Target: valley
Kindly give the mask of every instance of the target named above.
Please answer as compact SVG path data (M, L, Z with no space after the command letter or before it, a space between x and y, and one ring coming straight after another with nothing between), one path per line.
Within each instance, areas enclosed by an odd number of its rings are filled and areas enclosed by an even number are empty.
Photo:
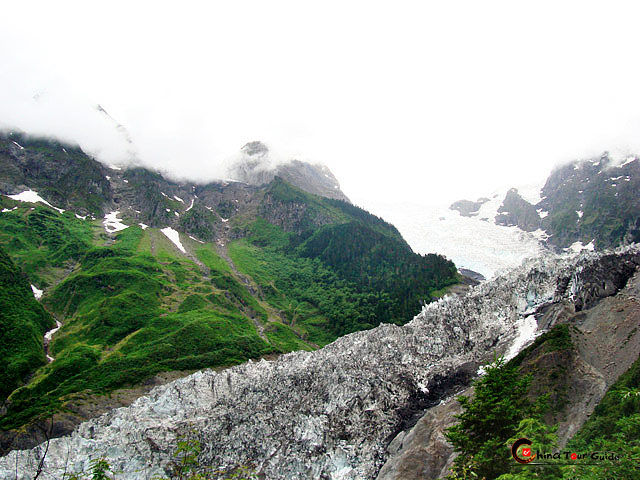
M392 225L344 201L314 196L276 177L263 187L236 182L200 185L177 184L146 170L102 166L74 147L44 140L5 140L0 151L0 183L8 194L1 197L0 246L26 275L25 282L43 291L41 301L47 320L29 354L34 356L4 390L0 421L2 450L33 445L43 440L43 424L52 423L56 435L67 434L88 415L74 415L79 410L103 413L100 404L113 404L98 397L125 388L136 388L166 372L187 372L206 367L222 367L292 351L317 349L350 332L371 328L382 322L404 323L432 293L460 280L453 263L437 255L415 255ZM48 363L42 343L44 331L53 329L57 321L63 325L47 343ZM4 361L22 362L26 351ZM99 405L88 409L80 406L89 402ZM31 288L25 294L33 300Z
M69 468L69 451L75 471L86 471L91 461L101 457L124 478L143 479L169 471L174 447L190 431L197 431L200 463L222 469L222 478L248 465L266 478L406 479L439 478L460 463L444 436L461 411L454 396L473 398L475 383L495 355L505 355L508 368L534 372L529 398L537 402L553 391L542 419L557 428L559 444L593 440L582 426L621 377L634 389L633 365L637 358L637 246L620 247L616 252L592 252L610 237L610 230L600 228L589 243L555 233L564 226L543 219L560 217L566 203L550 200L584 184L574 179L549 197L554 171L535 206L513 189L473 202L457 202L449 208L373 205L374 211L394 220L400 229L351 203L325 167L294 162L276 172L263 170L269 150L257 141L246 145L235 171L244 181L227 180L204 184L177 182L138 166L102 165L72 145L12 133L0 139L0 252L3 256L3 367L6 371L0 415L0 473L18 464L18 478L30 478L47 445L45 479L56 479L56 471ZM598 205L584 209L594 225L605 225L612 213ZM635 224L623 219L621 238L633 239ZM620 191L632 210L634 191ZM614 362L601 363L618 344ZM115 439L124 436L126 448L115 448ZM545 216L539 213L541 201L550 204ZM580 412L565 422L570 408ZM629 185L639 177L629 170ZM560 171L582 172L574 166ZM606 333L615 324L616 335Z

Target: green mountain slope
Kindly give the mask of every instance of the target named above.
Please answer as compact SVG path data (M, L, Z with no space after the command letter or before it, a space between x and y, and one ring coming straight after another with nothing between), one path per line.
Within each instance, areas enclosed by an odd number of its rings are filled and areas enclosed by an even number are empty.
M22 274L2 248L0 248L0 370L2 374L0 378L0 399L4 400L7 396L11 392L23 382L27 375L46 363L43 347L43 336L46 330L56 325L51 317L34 298L32 290L26 277Z

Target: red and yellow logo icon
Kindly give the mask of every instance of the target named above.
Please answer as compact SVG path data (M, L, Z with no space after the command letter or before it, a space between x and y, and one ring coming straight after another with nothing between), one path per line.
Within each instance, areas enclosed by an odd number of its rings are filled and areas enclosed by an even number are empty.
M526 438L520 438L514 442L511 448L511 452L513 457L518 463L525 464L532 462L536 457L531 448L532 442Z

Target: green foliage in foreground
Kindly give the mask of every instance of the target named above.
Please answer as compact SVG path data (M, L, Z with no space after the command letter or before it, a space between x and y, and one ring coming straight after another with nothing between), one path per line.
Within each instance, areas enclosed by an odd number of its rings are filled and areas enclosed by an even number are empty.
M28 280L18 269L2 248L0 248L0 372L0 400L4 400L14 389L20 385L25 377L46 362L43 346L43 336L46 330L56 325L51 317L35 299Z
M197 431L178 438L170 466L171 474L167 477L153 477L154 480L258 480L253 468L246 466L238 466L230 470L221 470L202 465L199 457L202 449L201 443L197 438ZM64 476L63 480L117 480L118 472L114 470L105 458L95 458L90 463L90 473L83 472Z
M476 391L471 399L460 397L464 411L459 417L461 422L448 430L448 438L461 455L455 460L449 480L469 479L530 480L536 479L565 480L575 479L596 480L606 478L639 479L640 443L640 359L611 387L590 418L570 441L566 448L559 449L555 433L556 427L547 425L542 421L540 405L531 409L521 403L527 394L527 377L517 376L517 367L522 361L517 357L505 365L501 361L475 383ZM509 457L512 443L523 436L532 441L535 452L561 452L561 459L544 459L549 465L519 465ZM547 334L546 341L534 343L527 351L542 346L549 351L559 351L567 347L568 329L556 328ZM591 455L592 452L608 452L620 456L618 460L597 458L594 464L580 464L566 465L565 452Z
M516 433L521 422L530 412L531 404L526 395L531 377L521 375L516 366L506 365L503 359L498 359L486 369L486 374L477 379L474 383L475 390L472 399L461 395L458 399L464 411L456 417L460 422L449 428L445 434L459 455L452 466L450 479L473 478L468 476L471 471L479 478L493 479L510 470L513 462L504 442Z

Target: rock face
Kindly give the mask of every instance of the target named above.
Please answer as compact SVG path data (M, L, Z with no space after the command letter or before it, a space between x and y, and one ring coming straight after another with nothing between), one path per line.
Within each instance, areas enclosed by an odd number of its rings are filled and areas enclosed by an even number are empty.
M111 203L113 199L113 190L106 176L109 175L107 168L89 157L79 148L46 139L34 139L18 134L0 133L0 194L17 194L29 189L35 189L52 204L64 209L69 209L84 215L88 213L98 215L102 210L102 205Z
M275 201L269 194L271 184L282 180L306 192L332 199L349 200L340 190L338 181L326 167L294 161L285 164L271 165L268 148L260 142L252 142L244 146L242 159L232 167L231 175L239 181L222 181L199 185L165 179L160 173L137 167L121 168L117 166L108 167L91 158L76 146L66 145L53 140L34 138L14 133L0 133L0 194L16 194L32 189L52 204L80 215L100 218L109 212L118 211L118 217L126 225L142 223L151 227L170 227L205 241L214 241L241 236L247 232L233 231L233 221L228 225L227 220L237 217L253 217L259 211L265 218L274 220L274 224L283 225L290 231L297 231L300 221L310 219L316 227L334 221L318 212L307 213L304 201L297 205L291 202Z
M559 246L567 246L576 241L586 244L595 239L595 247L602 248L614 246L624 242L636 242L640 240L640 198L637 194L640 190L640 161L634 157L630 157L624 162L615 164L605 152L600 158L573 163L559 168L552 173L542 189L542 199L537 208L549 214L542 220L542 226L551 236L549 240L552 244Z
M388 450L390 457L384 465L375 479L379 480L415 480L436 479L444 476L453 458L453 449L445 437L445 430L456 423L455 416L462 412L459 402L453 397L430 409L420 418L415 426L409 431L400 433L390 444ZM464 395L471 395L473 388L464 391Z
M536 208L520 196L517 189L513 188L508 191L502 204L498 210L498 214L495 218L496 224L506 226L517 226L521 229L528 232L536 230L540 227L540 218Z
M40 479L55 479L66 468L69 473L88 469L91 459L105 457L123 479L145 479L166 473L179 436L195 430L202 444L201 465L231 469L239 465L251 465L267 479L374 479L385 461L389 444L398 433L410 429L423 411L465 387L478 366L494 353L511 348L526 318L550 304L581 298L585 305L592 296L607 295L606 289L584 291L585 286L608 280L584 277L610 270L599 265L609 261L621 266L615 272L633 272L640 262L640 251L628 248L613 255L590 254L580 257L551 257L538 259L509 274L476 286L463 297L450 296L427 306L406 326L387 325L345 336L319 351L290 353L274 361L250 362L218 373L207 370L156 388L126 408L117 409L81 425L72 436L51 440ZM43 446L27 451L15 451L0 459L0 476L12 479L17 465L19 479L32 478L44 450ZM622 283L615 274L608 278L616 290Z

